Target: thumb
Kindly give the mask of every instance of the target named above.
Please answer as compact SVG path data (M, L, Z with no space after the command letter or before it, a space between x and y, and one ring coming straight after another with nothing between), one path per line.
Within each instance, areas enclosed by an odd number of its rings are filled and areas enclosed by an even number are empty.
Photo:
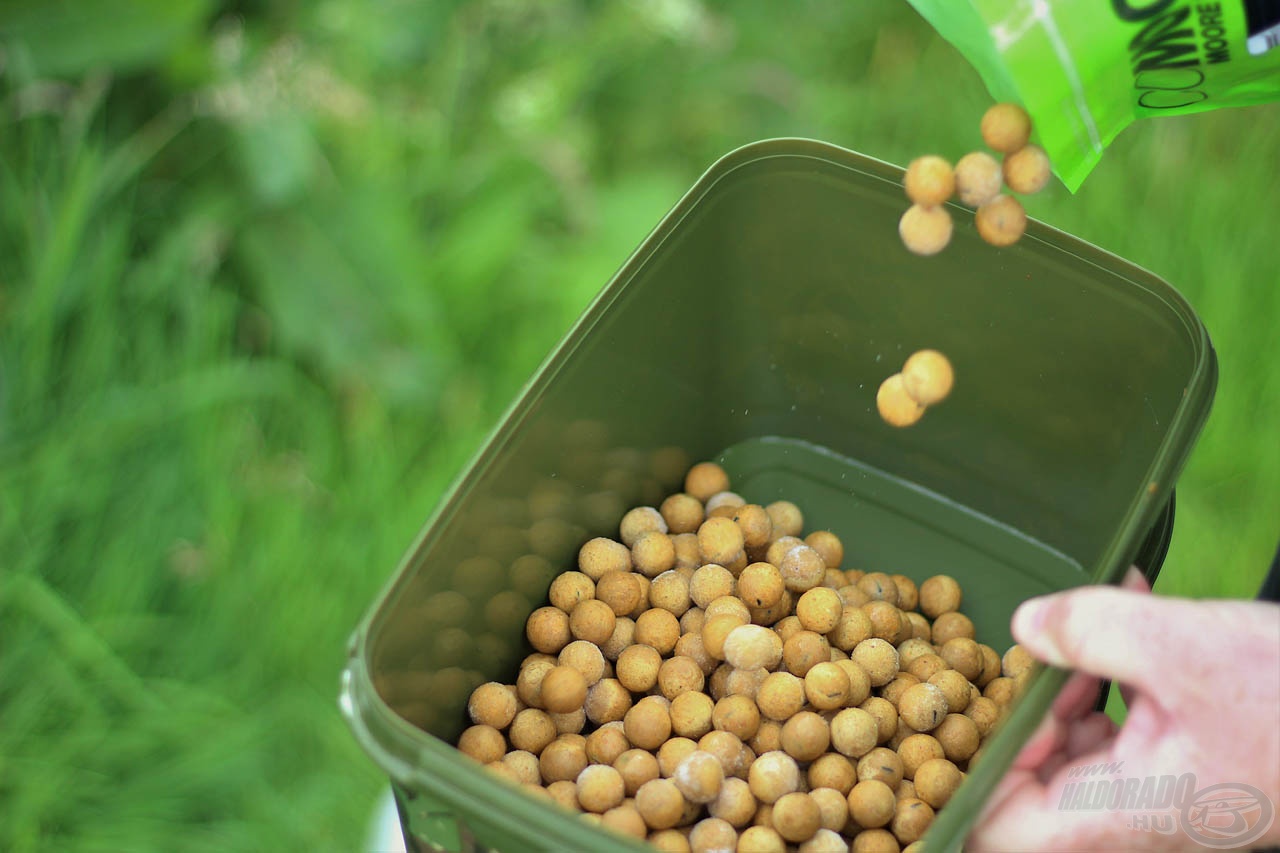
M1029 600L1015 611L1011 630L1018 642L1037 658L1053 665L1128 684L1153 695L1164 705L1194 691L1203 690L1209 656L1204 645L1209 638L1220 636L1231 622L1230 605L1222 602L1199 602L1155 596L1140 591L1101 586L1087 586Z

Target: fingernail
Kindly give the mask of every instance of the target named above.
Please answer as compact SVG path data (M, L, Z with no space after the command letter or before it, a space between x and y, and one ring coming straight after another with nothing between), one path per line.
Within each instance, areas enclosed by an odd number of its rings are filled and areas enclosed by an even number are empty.
M1044 620L1045 603L1040 599L1034 598L1023 602L1015 611L1012 624L1012 631L1016 639L1022 642L1021 637L1033 637L1039 634Z
M1051 604L1044 597L1026 600L1015 612L1011 628L1016 640L1037 658L1052 665L1062 667L1067 666L1066 659L1056 644L1051 632L1046 629L1046 623Z
M1128 590L1146 592L1150 590L1150 586L1143 572L1135 566L1131 565L1122 581L1121 587Z

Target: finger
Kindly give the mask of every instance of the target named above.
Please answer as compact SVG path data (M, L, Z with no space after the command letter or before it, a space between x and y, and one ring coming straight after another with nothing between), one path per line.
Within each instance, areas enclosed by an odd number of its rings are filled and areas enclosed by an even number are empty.
M1062 721L1052 714L1045 716L1030 737L1026 741L1011 765L1013 770L1033 770L1039 768L1052 755L1062 749L1066 739L1066 728Z
M1118 688L1126 710L1131 708L1136 697L1136 691L1130 685L1123 683L1119 683Z
M1136 566L1131 566L1128 570L1120 585L1121 588L1134 592L1144 594L1151 594L1152 588L1143 572ZM1123 702L1126 708L1130 706L1134 693L1131 687L1125 684L1119 684L1118 688Z
M1135 592L1144 593L1150 593L1152 588L1142 571L1135 566L1130 566L1120 585L1121 588Z
M1072 720L1083 716L1092 710L1097 701L1101 685L1099 678L1086 673L1078 672L1071 675L1054 701L1052 707L1052 714L1062 720Z
M1075 759L1084 754L1101 749L1115 736L1117 729L1114 723L1105 713L1095 712L1076 722L1067 733L1063 755L1070 759Z
M988 800L964 846L969 853L992 851L1098 851L1123 850L1137 852L1169 849L1169 838L1158 833L1136 832L1128 825L1130 815L1118 810L1096 810L1064 807L1064 798L1072 796L1066 785L1081 781L1069 774L1077 764L1097 764L1115 761L1109 747L1085 754L1070 762L1060 762L1053 776L1046 782L1025 771L1008 774Z
M1061 787L1046 786L1033 779L1023 780L990 810L984 810L965 844L965 850L977 853L984 851L1020 851L1136 850L1133 834L1125 824L1126 816L1119 812L1066 810L1059 808ZM1156 836L1160 842L1166 841L1163 836Z
M1002 777L984 803L974 826L980 828L994 817L1003 814L1010 800L1020 800L1026 797L1026 789L1044 789L1035 770L1026 770L1010 769Z
M1072 721L1089 713L1095 703L1100 684L1098 679L1085 673L1076 673L1069 678L1051 706L1050 714L1046 715L1026 742L1011 766L1018 769L1041 768L1048 758L1063 748Z
M1047 784L1067 762L1069 759L1065 752L1060 751L1050 756L1039 768L1036 775L1040 783Z
M1238 616L1233 609L1246 605L1171 599L1103 586L1086 586L1026 601L1015 611L1012 627L1015 639L1036 657L1050 664L1129 684L1144 692L1157 693L1163 704L1178 702L1200 693L1204 684L1211 683L1213 655L1203 654L1205 638L1223 636L1222 629Z
M1062 748L1052 754L1040 764L1036 772L1037 778L1043 783L1048 784L1064 765L1071 762L1079 763L1081 756L1089 752L1109 750L1117 730L1113 722L1105 714L1091 713L1083 719L1072 723L1067 729Z

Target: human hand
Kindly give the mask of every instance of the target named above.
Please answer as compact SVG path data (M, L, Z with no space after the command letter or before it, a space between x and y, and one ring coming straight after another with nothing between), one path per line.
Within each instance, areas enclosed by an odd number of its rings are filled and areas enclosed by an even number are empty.
M1181 825L1181 797L1159 809L1130 796L1149 777L1195 775L1178 789L1191 800L1208 786L1226 783L1251 785L1271 800L1260 808L1241 813L1247 826L1231 836L1231 816L1223 811L1206 824L1241 842L1216 847L1280 844L1280 820L1274 820L1261 838L1251 837L1259 815L1264 823L1280 805L1280 604L1239 601L1199 601L1153 596L1143 576L1132 568L1121 588L1085 587L1026 601L1013 616L1013 637L1039 660L1074 671L1049 712L991 796L966 845L968 851L1019 851L1204 850ZM1128 708L1127 719L1119 729L1105 714L1093 710L1102 677L1119 683ZM1068 807L1086 782L1089 800L1094 791L1119 779L1127 780L1117 809L1082 810ZM1188 806L1187 816L1203 819L1204 811Z

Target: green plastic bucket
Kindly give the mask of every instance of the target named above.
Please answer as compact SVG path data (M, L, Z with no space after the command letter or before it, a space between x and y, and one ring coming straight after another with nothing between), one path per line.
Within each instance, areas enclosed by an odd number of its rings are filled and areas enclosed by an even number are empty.
M786 496L803 507L807 529L831 528L847 546L844 567L904 573L918 580L941 571L958 578L979 640L1002 650L1009 642L1010 613L1026 597L1090 582L1116 583L1135 559L1154 577L1169 539L1174 483L1209 412L1217 365L1206 331L1185 300L1166 283L1116 257L1033 221L1019 244L999 251L981 241L961 208L952 244L939 256L919 259L903 250L895 228L906 203L899 168L824 143L774 139L735 150L713 165L631 256L529 382L479 453L449 491L353 635L340 704L359 741L391 778L409 843L421 849L590 850L633 846L493 777L450 746L465 725L468 692L483 680L511 681L525 653L524 620L544 599L553 574L574 567L577 548L592 535L614 535L622 511L678 489L684 464L714 458L731 473L734 489L756 504ZM929 850L958 849L982 803L1060 689L1066 674L1050 668L1036 678L925 838ZM875 391L909 353L924 346L942 350L956 366L956 391L911 429L892 429L877 417Z

